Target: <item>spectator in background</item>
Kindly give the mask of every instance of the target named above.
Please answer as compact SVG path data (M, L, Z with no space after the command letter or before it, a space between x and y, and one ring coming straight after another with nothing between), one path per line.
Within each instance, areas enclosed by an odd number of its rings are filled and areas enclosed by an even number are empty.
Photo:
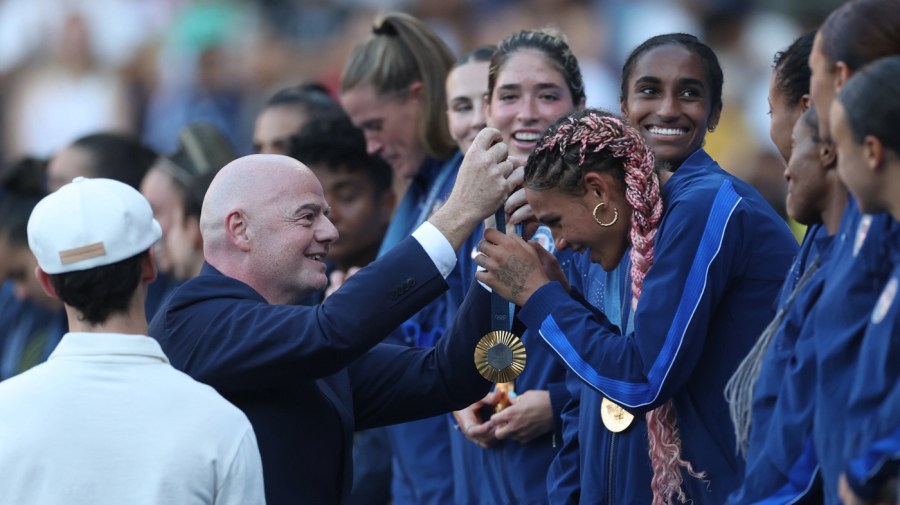
M288 154L291 137L300 133L305 124L320 120L327 120L344 117L344 113L339 104L328 94L326 89L317 83L307 83L301 85L280 90L267 100L256 120L253 135L253 152L265 154Z
M134 138L126 135L105 132L92 134L75 140L72 144L57 152L51 159L47 169L47 180L48 188L52 193L78 176L92 178L107 178L120 181L137 189L146 173L157 158L157 154Z
M134 188L110 179L79 179L38 202L28 221L28 242L39 266L33 273L47 295L62 300L70 327L47 362L0 384L0 432L4 435L0 461L0 487L9 503L37 503L107 504L264 505L262 470L254 432L246 416L211 389L174 370L159 346L147 333L144 299L157 271L149 248L162 234L148 204Z
M147 173L140 185L141 192L149 201L155 217L162 227L162 238L156 245L157 263L162 273L170 275L179 283L198 275L204 260L199 224L200 211L207 187L219 169L237 157L230 143L214 125L198 123L185 127L180 134L179 148L173 155L160 157Z
M0 201L0 280L3 284L0 294L0 381L24 371L46 360L66 330L66 323L60 302L44 293L33 274L37 263L27 244L27 221L35 205L46 193L44 189L44 169L46 164L43 160L24 158L10 167L2 176L2 194Z
M75 138L96 131L133 131L134 118L124 81L112 68L100 65L95 59L90 42L91 34L85 21L78 13L71 13L63 24L61 36L50 60L37 62L34 66L16 76L6 98L5 116L3 128L6 148L13 153L49 156Z
M256 7L252 2L214 1L181 2L165 32L166 38L161 49L156 55L156 76L150 89L143 121L142 141L159 152L172 152L177 149L178 133L186 125L198 122L210 123L220 129L234 146L240 146L245 120L244 104L247 99L248 83L252 80L244 60L254 28Z
M299 135L292 139L289 155L307 165L315 174L323 186L326 200L331 207L330 219L340 233L338 239L331 244L327 258L331 266L332 274L340 274L341 280L355 268L361 268L374 261L391 216L395 198L391 190L392 174L390 167L383 159L366 154L364 134L345 117L337 119L323 120L307 124Z

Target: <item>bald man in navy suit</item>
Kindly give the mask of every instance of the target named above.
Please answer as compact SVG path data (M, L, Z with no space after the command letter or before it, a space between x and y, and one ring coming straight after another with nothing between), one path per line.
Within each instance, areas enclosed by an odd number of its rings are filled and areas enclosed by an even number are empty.
M325 260L330 243L337 239L320 183L308 168L292 158L275 155L254 155L241 158L223 168L212 183L203 204L200 222L206 260L200 275L178 288L151 322L150 335L157 339L175 367L212 386L246 413L256 431L263 463L267 502L271 505L346 503L352 480L352 431L433 416L469 405L487 393L489 383L479 376L472 359L476 342L490 330L489 321L459 321L435 348L410 348L379 343L387 334L448 288L445 278L455 266L457 249L481 221L502 206L513 185L510 178L515 169L497 130L487 129L479 135L462 164L450 198L430 219L388 254L355 274L319 307L291 305L309 293L326 287ZM490 303L485 291L467 303Z

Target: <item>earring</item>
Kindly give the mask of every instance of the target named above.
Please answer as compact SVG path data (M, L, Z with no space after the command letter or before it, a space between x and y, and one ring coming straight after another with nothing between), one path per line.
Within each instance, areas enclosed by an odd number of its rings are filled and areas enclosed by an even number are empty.
M596 223L601 226L605 227L609 227L616 223L618 219L619 214L617 208L614 208L614 216L612 220L607 223L603 223L597 216L597 212L600 208L605 207L605 203L601 202L596 205L593 210L592 215Z
M713 133L715 130L717 125L712 125L708 127L708 131L709 133Z

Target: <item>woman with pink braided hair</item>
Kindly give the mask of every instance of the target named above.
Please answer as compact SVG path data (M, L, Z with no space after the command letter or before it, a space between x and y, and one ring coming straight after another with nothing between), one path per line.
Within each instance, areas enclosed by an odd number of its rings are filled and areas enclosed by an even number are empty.
M631 245L631 296L620 329L612 325L604 312L591 307L566 281L553 258L518 238L487 230L475 262L487 270L476 277L522 308L518 317L530 330L535 330L585 386L580 408L581 503L662 503L685 502L719 504L738 483L742 465L734 451L734 436L723 395L724 385L772 313L772 305L797 246L785 224L753 188L723 171L701 148L709 119L719 119L721 82L709 68L719 68L682 43L682 39L701 45L694 37L678 35L651 39L636 50L626 67L622 107L632 125L595 109L573 113L550 128L529 159L525 171L526 197L536 217L551 228L558 248L589 252L591 260L608 271L616 268ZM668 168L662 187L654 167L654 156Z

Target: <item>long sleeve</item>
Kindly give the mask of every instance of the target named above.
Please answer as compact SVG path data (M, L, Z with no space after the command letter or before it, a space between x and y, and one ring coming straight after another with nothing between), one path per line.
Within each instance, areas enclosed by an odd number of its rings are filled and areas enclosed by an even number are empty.
M447 283L416 239L408 238L390 253L359 272L322 304L317 306L270 305L247 285L224 276L207 266L205 272L175 291L164 310L155 317L150 326L150 335L159 340L174 366L221 390L250 391L268 387L291 376L293 380L315 379L331 375L346 367L447 288Z
M489 305L489 294L480 286L472 285L454 323L433 348L414 348L380 343L350 366L350 375L353 392L354 409L358 428L366 428L433 416L467 406L482 397L488 391L490 383L481 377L474 365L473 356L475 346L482 336L490 330L489 317L468 317L476 307Z

